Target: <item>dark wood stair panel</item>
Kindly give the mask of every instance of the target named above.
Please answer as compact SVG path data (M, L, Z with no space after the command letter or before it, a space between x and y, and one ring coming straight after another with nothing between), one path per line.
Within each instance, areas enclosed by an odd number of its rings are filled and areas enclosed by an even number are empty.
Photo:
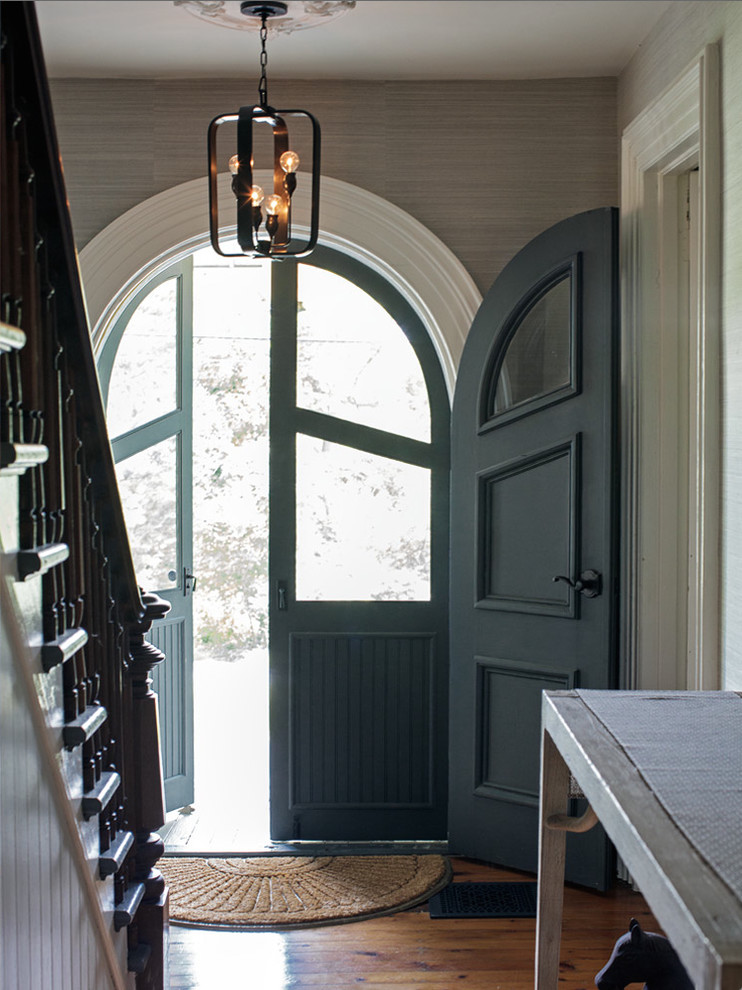
M30 549L21 550L16 553L16 561L17 577L19 581L26 581L28 578L42 576L52 568L67 560L69 556L69 547L63 543L51 543Z
M116 793L121 782L120 775L114 771L107 771L102 774L100 779L92 790L84 794L82 798L82 811L84 818L88 820L103 811Z
M49 449L44 444L28 444L3 441L0 445L0 475L6 476L23 474L27 469L44 463L49 459Z
M72 749L86 742L103 724L107 718L107 710L101 705L91 705L84 710L81 715L72 721L65 723L62 730L64 746L68 749Z
M72 628L53 641L43 644L40 653L42 666L45 672L48 672L61 663L65 663L81 649L88 642L88 635L86 630L82 628Z
M145 894L145 887L143 883L136 883L128 886L125 892L123 900L114 907L114 926L117 932L131 924Z
M102 880L116 873L121 867L134 842L134 837L133 833L126 831L121 831L113 841L108 849L99 856L99 873Z
M26 334L19 328L0 320L0 353L6 353L13 350L19 350L26 344Z

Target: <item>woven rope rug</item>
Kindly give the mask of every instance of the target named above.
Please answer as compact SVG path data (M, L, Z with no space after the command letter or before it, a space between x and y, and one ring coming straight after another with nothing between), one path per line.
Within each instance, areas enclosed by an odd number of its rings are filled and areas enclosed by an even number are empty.
M400 855L360 856L207 858L165 857L157 863L170 889L170 917L175 924L250 930L290 928L349 922L404 910L425 901L449 882L451 871L447 858L436 855Z

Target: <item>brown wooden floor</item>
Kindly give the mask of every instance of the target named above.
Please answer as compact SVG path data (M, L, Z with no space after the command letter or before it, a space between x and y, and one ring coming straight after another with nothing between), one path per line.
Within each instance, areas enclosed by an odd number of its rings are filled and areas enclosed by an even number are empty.
M332 990L452 990L459 987L480 990L533 990L535 919L432 920L424 907L378 919L287 933L229 933L170 927L170 990L293 990L325 988ZM594 976L607 960L617 936L627 929L630 918L635 916L648 930L659 931L641 896L622 885L605 896L570 887L565 890L565 914L562 938L560 990L589 990L594 987ZM532 877L453 858L454 878L460 881L524 880Z

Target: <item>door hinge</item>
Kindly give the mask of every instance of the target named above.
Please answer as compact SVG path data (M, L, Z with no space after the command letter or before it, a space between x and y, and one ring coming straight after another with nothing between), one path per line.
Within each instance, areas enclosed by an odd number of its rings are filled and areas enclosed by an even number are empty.
M287 585L285 581L279 580L277 583L277 604L278 610L286 611L288 607L287 600Z

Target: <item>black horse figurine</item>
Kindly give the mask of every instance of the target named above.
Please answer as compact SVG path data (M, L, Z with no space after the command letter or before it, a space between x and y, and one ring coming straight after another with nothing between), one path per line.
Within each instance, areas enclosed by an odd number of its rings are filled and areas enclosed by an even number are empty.
M595 977L595 984L598 990L622 990L628 984L645 981L644 990L695 990L679 958L667 939L662 935L643 931L636 919L631 919L628 932L620 937L616 943L608 963Z

